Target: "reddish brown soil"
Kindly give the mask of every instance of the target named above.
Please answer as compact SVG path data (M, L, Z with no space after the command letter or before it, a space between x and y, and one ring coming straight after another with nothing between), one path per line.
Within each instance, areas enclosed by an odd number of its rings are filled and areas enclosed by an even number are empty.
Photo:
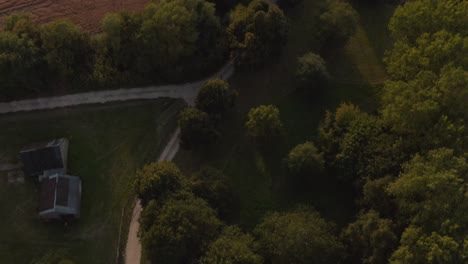
M49 22L56 19L67 18L79 25L84 29L91 32L96 32L100 31L100 24L103 17L108 13L122 11L120 10L137 11L142 10L149 0L0 0L0 23L4 16L17 12L30 13L35 21L42 23Z

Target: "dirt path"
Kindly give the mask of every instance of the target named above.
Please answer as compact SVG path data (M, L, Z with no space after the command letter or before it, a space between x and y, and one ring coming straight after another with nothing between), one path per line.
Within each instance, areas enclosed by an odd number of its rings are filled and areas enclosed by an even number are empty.
M0 114L24 111L29 111L42 110L81 105L90 104L99 104L111 102L125 101L143 99L154 99L163 97L176 98L183 98L188 104L193 104L198 91L202 83L211 78L220 78L227 79L233 74L233 67L231 63L227 63L217 72L208 78L203 80L194 82L177 85L169 85L135 88L90 92L74 94L62 96L32 99L28 100L23 100L0 103Z
M125 263L130 264L139 264L141 261L141 253L142 249L141 244L138 237L139 223L139 219L142 209L141 205L139 200L137 200L134 207L127 240L125 252ZM163 151L160 156L158 161L171 160L174 158L179 148L179 143L178 136L179 138L180 129L178 128L174 133Z
M125 263L130 264L140 264L142 248L138 237L139 223L139 219L142 209L139 199L137 200L133 209L125 251ZM175 93L170 93L168 97L172 97L172 96L185 99L188 104L193 104L194 100L199 88L204 81L192 83L183 85L179 87L177 86L172 87L171 89L177 89ZM175 157L179 148L179 139L180 129L178 128L171 137L164 149L161 153L158 161L171 160ZM218 78L227 79L233 74L233 68L232 64L228 63L224 67L210 78ZM151 96L158 94L157 90L146 94L151 94ZM159 88L162 90L167 88ZM165 91L164 95L168 95ZM153 88L145 88L148 89L155 89Z

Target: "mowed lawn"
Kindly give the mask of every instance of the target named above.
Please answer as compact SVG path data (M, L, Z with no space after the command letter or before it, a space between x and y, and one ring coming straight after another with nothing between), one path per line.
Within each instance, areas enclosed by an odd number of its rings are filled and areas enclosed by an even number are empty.
M362 17L356 33L343 48L325 50L323 54L332 78L329 84L323 87L312 87L312 92L296 91L294 74L297 58L315 47L313 35L316 28L314 17L318 11L321 0L306 0L286 13L291 18L291 29L288 42L280 58L262 69L254 72L237 71L230 81L231 85L239 91L238 105L233 113L220 129L222 137L215 145L202 151L180 151L175 160L187 175L198 170L201 166L208 165L222 170L231 179L233 187L239 198L239 212L233 222L251 230L267 211L287 210L301 204L313 206L321 212L323 216L339 225L343 225L350 221L355 212L354 194L352 186L344 186L331 175L316 176L312 183L295 185L288 178L283 161L289 150L297 144L316 139L318 126L325 114L326 110L334 110L341 102L350 102L358 105L366 111L375 111L378 105L378 93L387 77L382 63L383 51L389 47L386 25L394 7L385 5L360 6L355 8ZM262 104L273 104L279 107L286 131L285 140L281 142L271 142L270 150L262 152L253 146L246 136L245 123L248 110Z
M145 163L156 159L159 152L176 126L175 116L185 103L178 100L161 99L156 101L135 102L116 105L96 106L0 116L0 147L1 155L13 159L20 148L26 144L65 136L70 140L69 157L69 174L81 177L83 183L81 218L67 227L61 223L46 223L39 220L37 215L38 197L38 184L33 180L28 178L24 184L8 184L5 174L0 176L0 209L1 213L0 230L0 263L29 263L45 254L60 251L76 263L116 263L118 249L124 246L134 197L132 185L135 170Z

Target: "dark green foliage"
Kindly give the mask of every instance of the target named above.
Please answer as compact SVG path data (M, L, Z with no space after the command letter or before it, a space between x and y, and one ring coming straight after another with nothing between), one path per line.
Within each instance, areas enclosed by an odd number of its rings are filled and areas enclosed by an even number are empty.
M143 169L137 171L134 186L138 197L143 205L146 205L150 200L155 199L157 200L165 198L172 193L184 188L184 182L180 171L174 163L166 161L161 161L148 164L143 167Z
M42 48L45 52L45 56L50 74L49 78L55 81L57 86L62 86L65 84L71 84L81 88L87 84L91 75L94 57L93 50L91 43L90 36L68 20L58 20L45 25L41 29L41 34Z
M25 15L11 15L4 18L3 25L3 30L0 34L0 100L27 95L27 93L43 87L44 84L43 79L45 72L46 65L40 45L40 33L38 27L34 24L29 16Z
M263 263L262 257L256 253L257 245L252 235L243 233L241 229L235 226L228 226L223 231L220 236L209 245L205 254L201 259L200 263L205 264L259 264Z
M204 112L192 107L188 107L179 114L178 121L179 126L181 130L180 136L181 144L184 148L199 148L207 145L215 141L218 137L218 133L215 129L207 113Z
M275 57L280 53L282 46L286 43L288 28L287 18L279 8L274 4L267 0L254 0L246 6L242 5L238 5L230 14L230 23L227 29L228 40L232 56L238 65L255 66L261 65Z
M296 77L299 82L300 86L313 90L317 90L317 88L313 89L313 86L319 86L323 84L329 77L329 75L327 71L326 64L322 57L309 51L309 53L304 54L304 55L298 59L296 73Z
M190 193L181 193L171 197L160 206L155 206L145 207L143 215L150 215L154 216L152 223L143 225L146 229L140 229L140 236L142 245L150 260L155 263L193 263L200 257L207 247L208 243L214 239L220 231L221 223L217 217L215 211L208 206L206 202ZM144 212L148 210L155 210L155 212ZM143 220L146 224L147 219Z
M261 106L251 109L248 114L248 119L246 123L247 132L249 137L254 141L261 145L269 144L273 144L279 139L283 132L283 126L278 108L272 105L261 105Z
M197 96L195 104L197 108L209 114L213 119L217 120L221 120L225 116L229 109L234 106L235 100L238 94L234 89L230 89L229 85L226 81L219 79L214 79L208 81L204 83L199 92Z
M319 146L324 153L328 167L333 169L338 176L347 181L360 181L365 177L376 178L397 172L400 166L399 165L406 157L404 150L404 144L398 136L392 134L386 133L385 125L379 117L367 114L360 111L358 107L350 104L341 104L334 113L327 112L324 122L319 126Z
M468 55L468 37L460 34L454 34L443 30L432 34L426 33L419 36L414 43L409 43L405 41L397 41L391 51L387 53L385 61L387 65L387 71L393 79L399 80L410 81L422 71L430 71L436 74L446 65L457 66L463 67L464 69L468 69L468 61L465 56Z
M6 100L26 95L35 96L31 91L38 93L45 91L49 92L58 90L62 93L74 90L87 90L99 88L115 88L115 86L128 86L167 82L178 82L200 77L220 65L225 56L221 24L212 4L202 0L166 0L148 4L143 13L117 13L107 15L102 22L102 33L92 36L67 20L54 21L42 26L33 23L27 15L12 15L4 19L3 27L5 32L0 35L0 60L1 94Z
M374 210L378 212L385 217L394 217L396 210L396 206L391 196L386 193L386 190L389 184L393 182L395 178L389 175L381 178L375 179L366 179L365 183L363 187L363 191L361 203L361 206L365 208Z
M453 237L433 232L429 234L422 231L422 229L416 226L409 226L402 235L400 243L401 246L392 254L389 263L394 264L404 264L408 263L415 264L463 263L466 263L466 240L457 242Z
M226 219L232 216L235 203L235 196L228 178L220 171L211 167L203 167L195 174L193 176L190 181L190 186L193 193L198 196L206 200L210 206L216 210L221 219Z
M468 11L468 4L466 1L452 0L437 1L427 0L420 0L416 1L408 1L403 5L399 6L395 11L389 23L389 28L394 38L398 41L402 41L412 43L423 33L434 33L443 30L453 33L459 33L465 36L468 35L468 18L466 14Z
M355 221L347 226L342 235L350 255L362 263L375 264L384 264L388 263L388 258L395 248L398 242L398 238L394 231L395 227L390 219L382 219L377 212L372 210L365 213L361 213Z
M286 159L287 168L293 175L300 176L304 177L310 180L322 174L324 169L324 162L323 155L318 150L312 142L305 142L294 147L289 153Z
M325 11L320 17L322 36L329 44L341 44L346 41L351 36L355 33L357 25L359 21L359 17L357 13L350 4L344 1L338 0L331 0L327 2L327 6Z
M334 225L325 220L314 210L309 208L301 207L292 212L280 213L276 212L267 215L257 227L255 231L258 237L260 246L265 258L273 263L336 263L342 256L343 246L334 232Z
M403 172L395 182L390 184L387 190L395 198L402 216L414 224L422 227L426 230L437 230L441 228L447 232L449 231L458 233L462 231L466 232L468 217L466 213L468 209L468 202L466 194L467 183L465 182L468 169L468 165L464 157L457 157L452 150L445 148L429 151L427 155L420 155L418 154L407 163L403 165Z

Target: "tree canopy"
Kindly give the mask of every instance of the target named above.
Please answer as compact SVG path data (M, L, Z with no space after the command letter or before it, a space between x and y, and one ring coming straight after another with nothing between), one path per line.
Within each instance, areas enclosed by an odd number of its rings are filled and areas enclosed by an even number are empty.
M246 123L247 132L250 138L254 141L260 144L272 143L275 140L279 139L283 132L283 126L278 108L272 105L261 105L261 106L251 109L248 114L248 119Z
M329 75L327 71L326 64L322 57L318 55L311 52L309 52L298 58L296 73L296 77L302 87L306 87L310 89L315 85L320 85L324 83L329 77Z
M177 191L184 187L183 179L180 171L174 163L167 161L163 161L159 162L156 162L145 165L142 169L137 171L134 186L137 194L143 205L146 205L150 200L155 199L157 200L165 198L172 193Z
M294 147L289 153L286 159L287 166L289 171L294 175L306 176L308 178L312 177L316 177L323 173L324 167L324 160L322 155L315 146L312 142L305 142Z
M196 108L188 107L179 114L178 121L179 126L181 130L180 137L181 141L181 145L186 148L197 148L208 145L217 139L218 134L209 118L208 114Z
M264 263L262 257L255 251L258 247L252 235L244 233L241 229L235 226L228 226L223 231L220 236L209 245L205 255L201 258L200 263L205 264L259 264Z
M340 259L342 255L343 246L338 238L334 233L334 226L322 218L315 210L306 207L302 207L291 212L279 213L277 212L266 215L263 220L256 228L256 232L261 249L266 259L274 263L334 263Z
M226 81L219 79L214 79L208 81L203 84L197 96L195 104L198 109L207 113L214 118L218 120L225 116L228 110L234 106L235 100L238 94L235 90L231 89Z
M204 200L196 197L190 193L177 193L168 198L161 206L151 206L145 207L142 215L150 215L154 216L151 223L140 226L148 229L140 231L140 238L143 246L151 261L159 263L192 263L200 257L207 247L210 241L214 239L220 231L221 225L220 221L216 216L216 212L208 206ZM148 210L157 210L151 213L144 212Z
M279 54L282 47L286 42L288 30L288 24L287 19L282 10L270 1L266 0L253 0L247 6L240 4L230 13L230 22L226 30L232 55L238 65L257 66L262 64Z

